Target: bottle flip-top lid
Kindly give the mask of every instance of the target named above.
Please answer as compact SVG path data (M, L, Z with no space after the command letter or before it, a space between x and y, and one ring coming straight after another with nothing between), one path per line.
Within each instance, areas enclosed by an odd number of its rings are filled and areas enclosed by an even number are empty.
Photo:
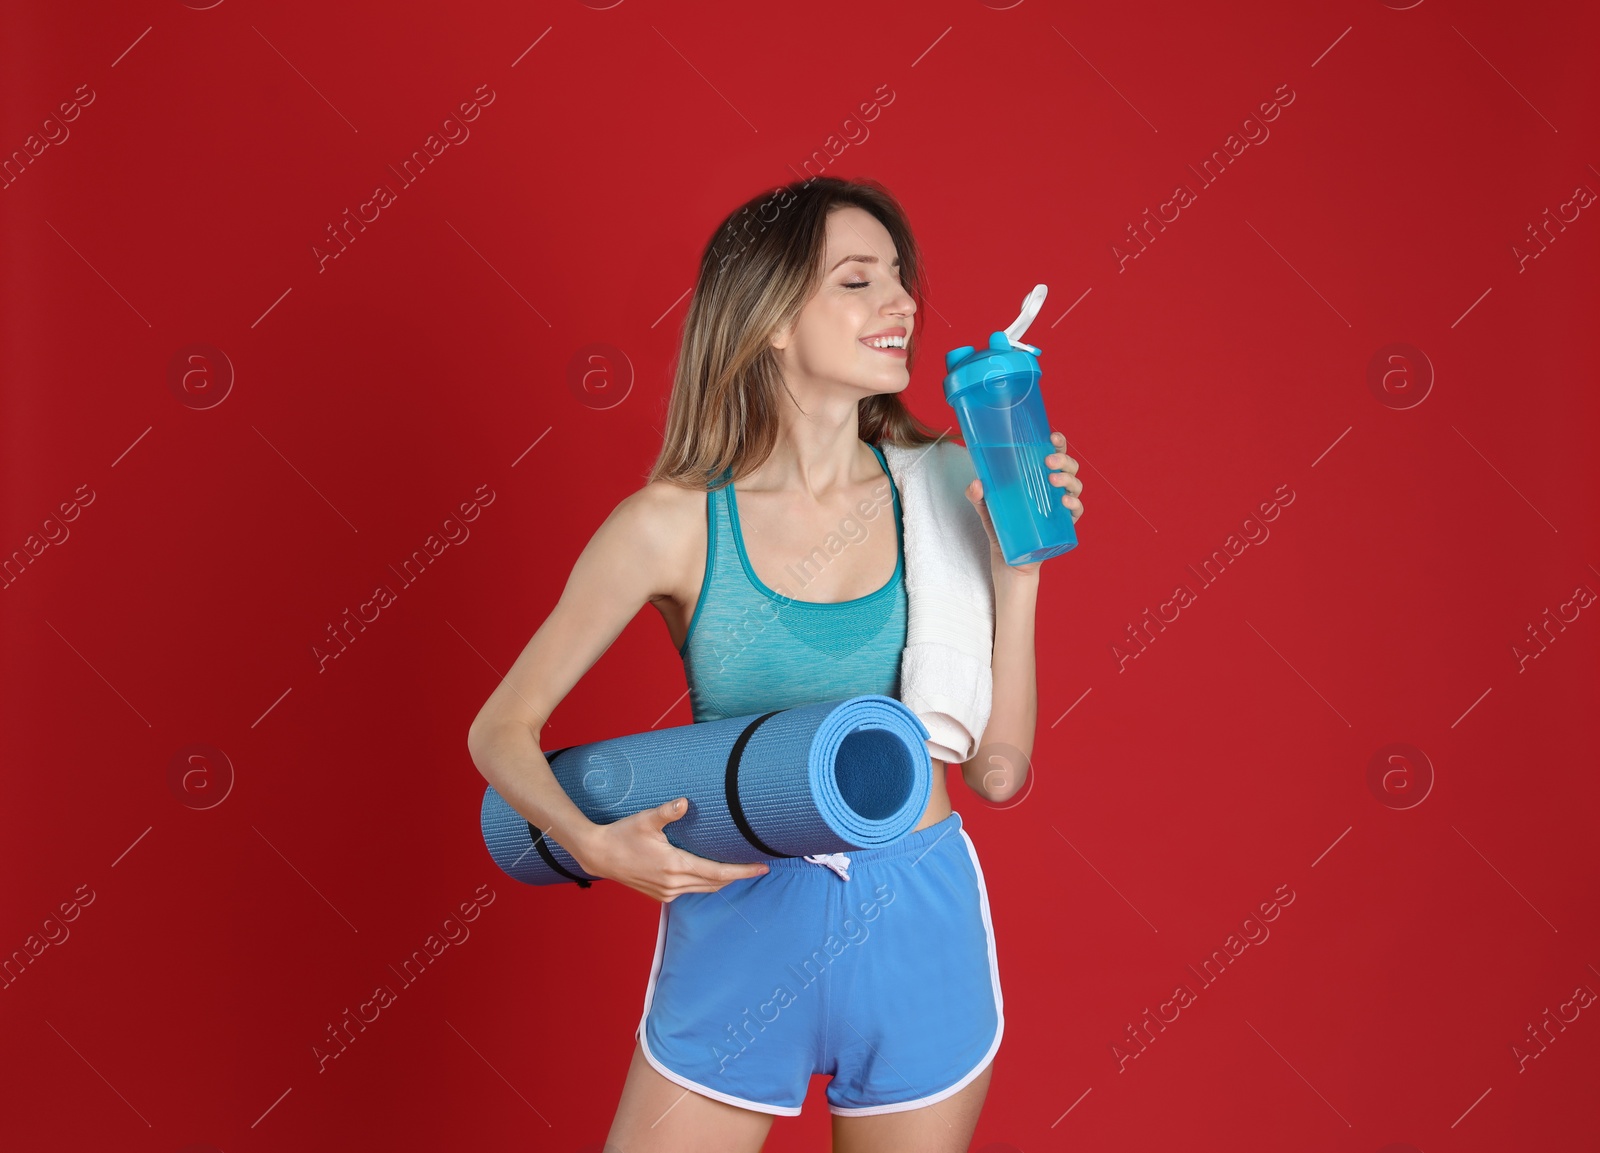
M951 350L946 355L947 376L944 383L947 400L966 388L991 380L1018 378L1028 380L1038 379L1039 371L1037 358L1041 353L1040 348L1021 342L1021 337L1040 311L1047 292L1047 285L1039 284L1025 297L1020 315L1006 329L992 333L986 349L979 351L970 345Z

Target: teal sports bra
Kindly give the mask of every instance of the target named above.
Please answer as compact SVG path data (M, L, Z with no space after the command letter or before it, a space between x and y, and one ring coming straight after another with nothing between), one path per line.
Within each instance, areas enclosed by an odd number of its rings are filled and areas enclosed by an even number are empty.
M756 575L745 551L733 482L707 491L707 559L702 586L681 651L695 724L868 694L898 697L907 618L903 524L898 492L881 450L870 444L888 480L897 538L897 564L889 581L874 592L843 602L811 602L792 599L769 588ZM830 533L819 548L830 559L850 546L836 533ZM881 523L881 512L867 526Z

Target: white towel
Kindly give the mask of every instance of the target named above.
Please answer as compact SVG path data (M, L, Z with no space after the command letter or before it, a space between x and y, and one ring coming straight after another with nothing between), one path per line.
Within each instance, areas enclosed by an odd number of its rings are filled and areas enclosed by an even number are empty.
M966 447L946 439L930 445L903 447L885 441L879 444L898 491L902 508L908 619L906 645L902 656L900 700L915 712L929 731L929 755L947 763L964 763L975 754L992 712L995 597L990 567L990 543L980 515L964 491L977 474Z
M879 444L900 497L904 533L907 637L902 655L900 700L916 714L929 731L928 754L946 763L964 763L974 755L991 714L994 602L989 539L978 512L964 492L976 475L968 449L946 439L930 445L905 448L885 441ZM844 881L850 880L848 854L807 854L804 859L833 871Z

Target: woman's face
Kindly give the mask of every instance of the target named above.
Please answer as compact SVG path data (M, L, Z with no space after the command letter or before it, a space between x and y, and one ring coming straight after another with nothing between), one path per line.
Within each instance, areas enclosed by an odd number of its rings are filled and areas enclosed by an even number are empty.
M898 392L906 389L910 378L905 348L873 348L866 339L884 333L903 336L908 345L914 326L915 302L899 283L898 254L888 230L874 215L854 205L830 211L821 286L803 307L795 323L772 337L788 384L797 391L843 387L859 395Z

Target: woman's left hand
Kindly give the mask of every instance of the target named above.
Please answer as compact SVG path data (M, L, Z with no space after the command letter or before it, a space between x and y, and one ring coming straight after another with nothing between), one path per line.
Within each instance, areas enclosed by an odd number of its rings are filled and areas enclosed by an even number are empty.
M1066 490L1062 496L1062 504L1070 511L1074 525L1083 514L1084 510L1080 497L1083 490L1083 482L1075 476L1080 464L1064 452L1066 436L1058 431L1052 431L1050 441L1057 446L1057 452L1046 456L1045 461L1050 470L1049 483ZM1034 562L1018 566L1007 565L991 517L983 500L982 481L975 478L966 489L966 495L978 510L991 544L991 571L996 575L1005 572L1026 576L1036 575L1042 562Z

